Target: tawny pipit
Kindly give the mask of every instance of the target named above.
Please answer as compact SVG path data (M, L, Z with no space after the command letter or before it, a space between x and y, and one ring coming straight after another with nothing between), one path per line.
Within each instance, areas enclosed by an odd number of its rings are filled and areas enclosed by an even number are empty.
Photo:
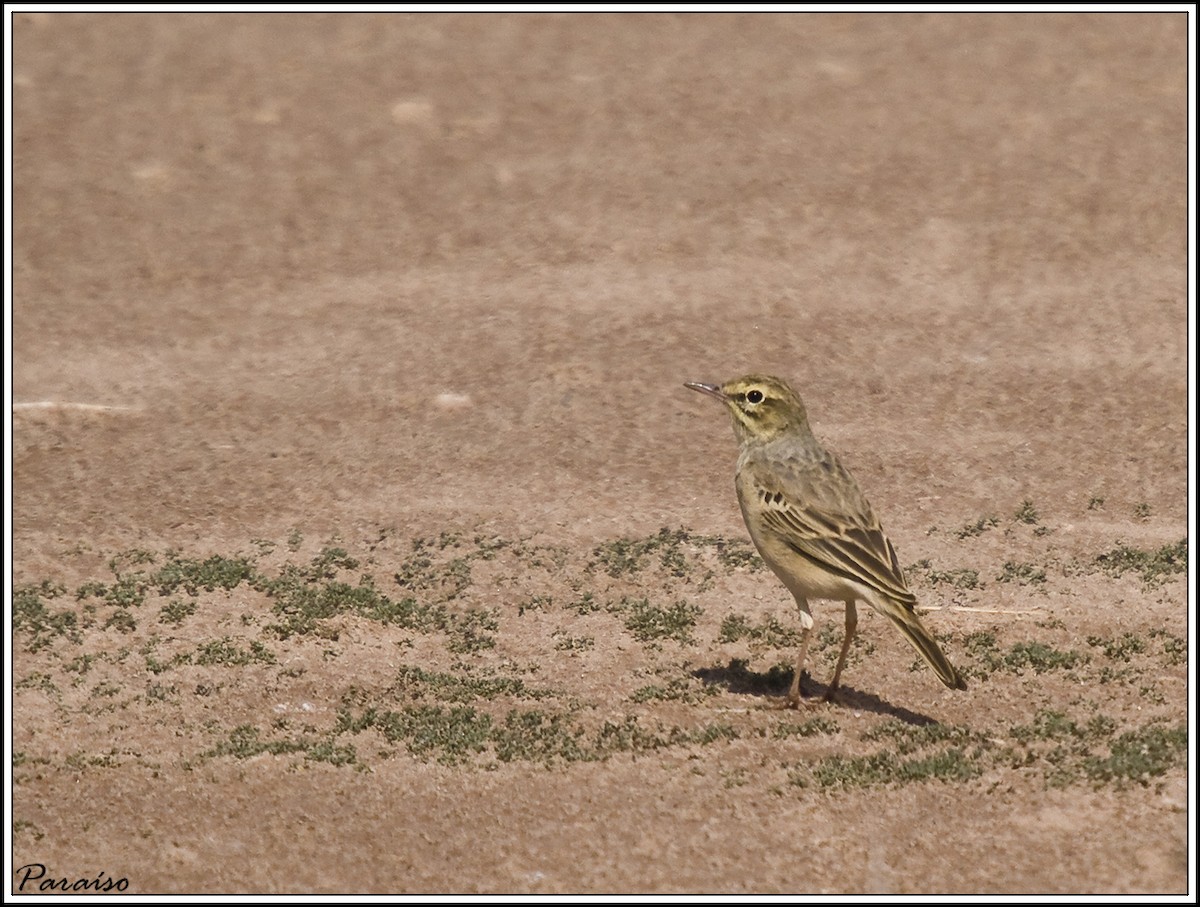
M813 625L808 599L833 599L845 602L845 634L834 673L824 698L833 698L857 625L856 600L864 601L895 624L945 685L955 690L967 687L913 611L917 600L908 589L894 550L856 482L831 451L824 448L811 431L801 398L786 382L771 376L749 375L719 386L690 382L684 386L717 398L729 407L740 446L735 485L744 519L760 555L793 595L801 613L802 634L796 668L787 701L793 706L799 705L801 680Z

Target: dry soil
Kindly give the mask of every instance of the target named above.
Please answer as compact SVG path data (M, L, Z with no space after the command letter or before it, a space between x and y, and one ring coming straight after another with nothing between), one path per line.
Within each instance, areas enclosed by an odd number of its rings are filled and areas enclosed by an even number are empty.
M129 892L1183 893L1187 888L1187 340L1187 18L1158 15L16 15L13 24L13 861L55 879L127 879ZM818 434L840 452L879 512L934 629L971 683L965 694L944 690L885 620L866 613L840 699L791 712L769 707L788 682L797 622L786 592L748 550L731 483L736 446L725 413L681 384L749 372L779 373L802 389ZM820 646L808 688L821 692L841 628L840 605L817 603Z

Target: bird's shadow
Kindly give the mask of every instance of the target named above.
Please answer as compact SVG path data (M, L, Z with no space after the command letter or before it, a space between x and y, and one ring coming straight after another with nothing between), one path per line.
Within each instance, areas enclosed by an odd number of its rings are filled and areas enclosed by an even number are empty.
M690 673L704 684L722 687L732 693L779 698L787 695L793 675L792 671L777 665L764 672L750 670L745 659L731 659L728 665L698 668ZM939 723L934 718L893 704L872 693L857 690L842 684L834 697L833 704L857 710L887 715L910 725L921 726ZM809 698L816 699L827 691L827 686L815 683L806 671L802 679L802 689Z

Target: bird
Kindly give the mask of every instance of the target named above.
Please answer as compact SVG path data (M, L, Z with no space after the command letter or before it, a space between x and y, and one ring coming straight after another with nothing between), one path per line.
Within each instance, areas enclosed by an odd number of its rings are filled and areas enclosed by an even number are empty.
M801 635L795 671L785 704L796 709L802 701L801 682L814 623L809 604L810 599L841 600L845 605L845 632L833 676L823 700L833 700L857 626L856 602L862 601L890 620L949 689L965 690L967 685L915 613L916 598L908 588L894 548L857 483L833 452L821 444L812 431L802 398L786 381L774 376L750 374L719 385L688 381L683 386L720 400L729 409L740 448L734 483L744 521L759 554L793 596L800 611Z

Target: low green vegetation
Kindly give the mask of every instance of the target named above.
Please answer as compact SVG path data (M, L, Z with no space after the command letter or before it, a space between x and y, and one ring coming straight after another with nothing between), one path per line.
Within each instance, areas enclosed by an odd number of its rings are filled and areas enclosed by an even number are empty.
M646 726L633 715L618 721L606 720L598 728L588 730L573 713L521 708L508 709L501 717L472 706L413 705L397 710L367 709L357 713L347 710L341 712L331 736L356 735L374 729L390 743L402 743L413 757L454 765L475 761L565 763L602 761L618 754L640 754L669 747L705 745L738 737L737 730L726 724L704 724L689 729L676 726Z
M889 751L882 751L865 756L851 757L835 755L821 760L807 773L793 773L792 783L802 787L814 783L821 787L834 787L843 788L908 783L931 780L968 782L982 774L982 768L967 757L960 749L952 748L930 755L904 758Z
M641 703L657 701L676 701L695 704L710 696L716 695L718 691L715 687L697 684L693 679L675 678L664 684L643 686L634 691L629 698L632 703Z
M246 649L239 647L229 636L199 645L194 654L186 656L182 663L190 662L200 665L215 665L244 666L252 663L271 664L277 663L274 654L258 641L251 641Z
M519 678L506 676L492 677L476 677L467 674L431 671L415 666L402 666L399 670L396 681L387 689L386 696L401 699L428 700L465 703L480 700L493 700L501 697L538 700L559 696L558 692L542 688L531 687Z
M232 637L227 636L198 645L194 651L176 653L165 661L161 661L151 652L145 653L145 667L154 675L186 665L242 667L251 664L276 664L277 658L261 641L250 640L246 648L239 647Z
M130 633L137 629L137 623L132 613L123 608L119 608L109 616L103 625L103 630L114 629L122 633Z
M1115 720L1099 714L1081 722L1060 711L1040 710L1029 724L1010 727L1006 738L960 726L884 722L861 734L861 740L884 744L866 755L831 755L789 770L790 783L803 787L843 788L897 785L926 781L965 782L997 770L1012 769L1039 774L1047 788L1079 783L1116 786L1145 785L1186 763L1187 731L1185 723L1172 726L1154 722L1118 734Z
M336 766L345 765L354 765L359 761L353 745L337 745L326 739L316 739L304 736L293 739L281 739L263 740L258 729L250 725L242 725L230 731L226 739L220 742L216 746L202 754L202 758L212 758L228 756L240 759L246 759L266 753L278 756L302 754L305 760L312 762L325 762Z
M1176 574L1187 572L1187 538L1174 543L1162 546L1154 550L1144 550L1122 545L1096 557L1093 566L1113 576L1120 576L1128 572L1138 573L1146 586L1157 586Z
M966 728L934 724L916 725L898 721L889 721L875 726L861 735L861 740L884 744L871 753L860 755L829 755L810 764L795 767L788 773L791 783L800 787L845 788L897 785L927 781L963 782L976 778L987 769L985 754L989 745L985 737Z
M836 734L840 732L840 727L836 721L831 718L823 716L818 716L799 723L785 720L775 724L772 730L772 736L778 739L783 739L791 737L812 737Z
M149 582L160 596L169 596L181 590L194 599L202 591L231 590L257 575L253 561L242 556L228 557L214 555L202 560L181 557L177 552L170 552L160 569L150 576Z
M979 518L975 523L966 524L954 533L955 537L960 540L981 535L984 532L999 525L1000 519L995 516L988 515Z
M625 628L637 639L644 643L651 643L664 639L671 639L684 645L693 642L692 632L702 611L699 607L681 600L665 607L652 604L648 598L637 599L624 597L611 609L623 616Z
M1101 648L1108 659L1129 662L1134 655L1144 652L1146 648L1146 642L1139 637L1128 632L1117 638L1111 638L1092 636L1087 637L1087 642L1089 646Z
M559 632L554 634L556 638L554 645L555 651L585 651L595 648L595 639L591 636L573 636Z
M1019 745L1019 762L1026 765L1035 759L1044 765L1043 772L1048 786L1059 787L1085 780L1098 786L1111 783L1121 787L1133 783L1145 785L1186 760L1187 725L1166 726L1160 723L1152 723L1117 734L1115 720L1099 714L1081 723L1061 711L1044 709L1038 712L1030 723L1012 727L1009 734Z
M1162 653L1165 657L1167 664L1172 666L1187 663L1188 645L1186 639L1161 628L1152 628L1148 634L1152 639L1159 639L1162 643Z
M1032 501L1025 499L1021 504L1014 516L1015 520L1020 523L1029 524L1037 524L1039 521L1039 515L1037 510Z
M1188 733L1186 723L1173 726L1152 725L1124 733L1108 745L1108 753L1104 755L1091 755L1084 760L1083 771L1089 780L1099 784L1114 782L1118 784L1135 783L1146 785L1151 779L1160 777L1172 768L1186 761Z
M44 581L39 585L14 589L12 603L12 627L14 634L27 634L26 650L30 652L35 652L54 643L57 638L63 637L72 642L79 642L81 638L78 615L71 609L51 610L46 603L57 599L64 593L65 589Z
M1001 582L1016 582L1022 585L1030 584L1039 585L1044 585L1048 579L1044 569L1032 564L1007 561L996 579Z
M593 551L590 567L602 568L613 577L636 573L644 569L647 561L652 555L656 555L663 566L675 571L680 571L684 562L681 547L687 536L682 531L672 532L664 528L657 535L641 539L621 538L597 546Z
M634 575L655 566L674 578L689 579L698 577L701 582L711 577L711 568L705 565L705 552L715 552L717 563L726 570L746 569L757 570L765 566L749 541L741 539L727 539L697 534L681 528L673 530L663 527L657 534L643 538L621 538L602 544L593 549L589 569L602 569L611 577Z
M962 568L947 570L940 570L933 567L930 559L922 559L909 566L907 573L923 576L932 586L947 585L957 588L969 590L981 588L981 584L978 571L970 568Z
M774 617L769 617L755 624L742 615L731 614L722 621L718 641L722 643L731 643L744 639L767 647L781 649L790 649L799 645L800 630L784 626Z
M197 607L195 601L175 599L164 605L159 614L159 622L172 624L178 627L189 617L195 614Z
M900 755L908 755L933 746L948 744L964 747L986 744L986 738L967 727L935 723L915 724L892 720L877 725L861 734L863 740L886 742L892 750Z
M1039 641L1024 641L1015 643L1005 650L998 645L993 631L977 631L966 635L963 640L963 648L971 659L971 664L964 666L966 674L981 678L986 678L997 672L1024 673L1031 671L1035 674L1072 669L1087 663L1090 658L1085 654L1070 650L1063 650Z
M974 681L1040 695L1019 724L938 724L904 708L898 695L849 682L844 703L813 712L772 710L791 684L800 621L744 614L762 562L749 543L664 528L649 536L621 538L581 550L453 531L409 539L388 531L359 549L335 539L319 547L295 532L282 544L254 539L247 554L122 551L71 590L52 580L18 586L12 597L14 648L27 660L13 691L66 720L76 715L127 727L131 704L190 741L189 765L271 756L289 770L311 766L365 770L391 759L420 759L470 770L496 770L509 763L562 766L678 750L702 774L732 789L764 784L828 790L921 783L965 783L999 773L1019 773L1051 785L1121 786L1150 785L1186 763L1187 727L1162 718L1188 657L1186 638L1164 628L1085 635L1060 619L1024 622L971 614L946 641L955 663ZM1058 594L1063 571L1014 560L993 567L943 569L924 559L908 567L914 578L950 590L979 590L983 569L998 572L997 582L1026 584ZM1137 575L1149 589L1187 570L1186 539L1156 550L1118 547L1081 563L1085 569ZM80 751L50 759L22 744L21 773L112 769L134 759L128 751ZM257 724L213 719L250 686L269 690L278 714ZM844 632L839 608L823 612L809 652L814 671L836 658ZM1042 538L1038 510L1026 500L1002 531L1025 545ZM753 743L759 768L705 763L707 749L736 740L737 759ZM619 663L624 671L600 695L581 682ZM880 633L860 633L851 651L856 662L873 652ZM786 592L770 579L761 609L787 604ZM971 539L1001 524L989 515L956 534ZM1042 690L1078 690L1049 708ZM754 655L730 660L721 645Z

